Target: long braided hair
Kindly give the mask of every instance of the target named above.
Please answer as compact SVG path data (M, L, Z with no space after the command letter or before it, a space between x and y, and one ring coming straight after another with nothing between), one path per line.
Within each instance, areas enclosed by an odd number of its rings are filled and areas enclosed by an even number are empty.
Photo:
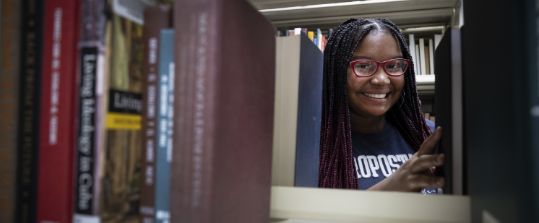
M347 78L347 69L354 52L364 37L373 29L380 29L389 31L398 42L404 58L412 60L408 47L402 34L394 23L385 19L349 19L340 25L330 37L324 51L324 71L323 106L320 151L319 187L358 189L358 184L353 165L350 112L346 88ZM404 75L405 83L399 101L385 115L387 120L393 124L413 149L418 150L421 144L430 134L429 130L420 111L420 103L416 89L415 72L412 64Z

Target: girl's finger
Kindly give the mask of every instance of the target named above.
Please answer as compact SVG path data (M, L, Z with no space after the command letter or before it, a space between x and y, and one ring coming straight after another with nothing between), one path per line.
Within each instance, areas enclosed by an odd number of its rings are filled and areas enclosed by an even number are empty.
M439 141L441 139L442 133L442 129L441 127L437 127L434 133L425 140L420 147L420 148L416 154L419 156L426 154L431 154L436 145Z
M424 173L434 166L439 166L443 165L444 161L444 157L443 153L438 155L423 155L417 158L417 159L410 167L410 172L418 174L419 173Z

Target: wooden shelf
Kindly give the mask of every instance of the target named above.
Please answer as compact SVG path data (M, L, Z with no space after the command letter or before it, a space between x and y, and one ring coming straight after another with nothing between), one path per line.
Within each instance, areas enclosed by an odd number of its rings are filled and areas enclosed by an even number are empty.
M327 189L292 187L272 186L270 214L273 222L330 222L334 223L341 222L361 222L380 223L384 222L443 223L463 223L470 222L470 198L466 196L446 195L424 195L417 193L389 192L380 192L349 190Z

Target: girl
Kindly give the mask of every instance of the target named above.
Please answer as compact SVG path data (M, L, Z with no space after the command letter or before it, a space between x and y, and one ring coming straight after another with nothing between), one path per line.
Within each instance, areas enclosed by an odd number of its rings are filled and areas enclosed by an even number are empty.
M414 70L408 48L401 33L393 23L384 19L350 19L339 26L329 39L324 52L324 77L323 112L321 133L319 186L333 188L355 188L372 190L417 191L426 188L442 188L445 179L432 175L433 168L443 165L443 155L430 155L442 135L439 127L431 136L432 122L426 122L420 112L420 103L417 95Z

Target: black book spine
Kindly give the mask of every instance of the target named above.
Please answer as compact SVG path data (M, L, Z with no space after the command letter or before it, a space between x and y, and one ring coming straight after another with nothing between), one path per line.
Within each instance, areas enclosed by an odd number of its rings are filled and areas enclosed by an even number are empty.
M21 19L22 23L21 44L21 70L19 94L20 95L19 112L19 130L17 141L18 146L17 163L17 184L15 221L19 223L34 223L36 220L37 186L38 147L39 103L41 60L41 46L43 7L42 1L36 0L24 0L22 3Z
M92 214L94 198L94 187L95 177L94 173L95 159L95 150L96 142L95 135L97 127L96 125L97 101L96 93L98 49L97 47L83 47L81 50L80 72L81 76L80 80L79 109L78 120L77 151L76 160L77 158L76 180L75 207L76 213L88 214Z

